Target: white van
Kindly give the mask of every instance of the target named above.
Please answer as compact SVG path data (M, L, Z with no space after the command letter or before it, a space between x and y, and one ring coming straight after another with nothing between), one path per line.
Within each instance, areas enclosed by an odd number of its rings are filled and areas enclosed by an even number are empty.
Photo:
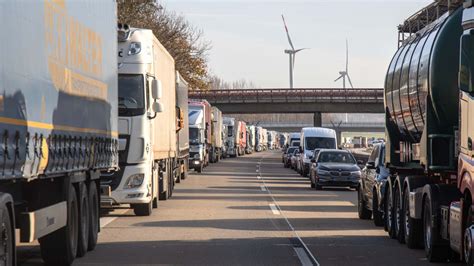
M309 127L301 129L300 146L300 156L298 160L297 171L303 176L308 176L309 170L311 163L311 156L313 156L313 151L316 149L337 149L337 139L335 130L326 128L314 127Z

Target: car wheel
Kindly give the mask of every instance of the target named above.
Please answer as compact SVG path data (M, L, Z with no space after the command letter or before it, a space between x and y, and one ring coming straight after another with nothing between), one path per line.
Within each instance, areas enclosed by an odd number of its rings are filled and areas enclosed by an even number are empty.
M359 187L358 192L358 215L360 219L367 220L371 218L372 214L372 212L367 208L367 204L366 201L363 196L361 187Z
M375 188L373 192L372 207L373 217L374 225L377 226L383 226L384 224L383 217L383 213L379 210L379 206L378 201L379 201L378 196L376 189Z

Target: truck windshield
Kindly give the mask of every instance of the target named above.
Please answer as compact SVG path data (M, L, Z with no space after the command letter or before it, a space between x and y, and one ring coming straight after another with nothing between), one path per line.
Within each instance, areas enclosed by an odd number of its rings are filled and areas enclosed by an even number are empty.
M228 137L232 137L233 135L233 126L228 126Z
M324 149L335 149L336 147L336 143L334 138L314 137L309 137L305 138L305 149L307 150Z
M145 113L144 90L144 82L143 75L135 74L119 74L118 79L118 94L119 116L133 116L142 115Z
M199 144L199 129L197 128L189 128L189 139L191 144Z

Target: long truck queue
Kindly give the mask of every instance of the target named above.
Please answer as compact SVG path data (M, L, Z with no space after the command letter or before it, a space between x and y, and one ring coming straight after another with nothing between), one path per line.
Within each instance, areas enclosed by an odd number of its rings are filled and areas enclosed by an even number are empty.
M149 216L160 201L172 197L174 185L187 178L189 168L201 172L205 166L228 156L233 157L278 147L275 142L278 134L237 120L223 117L221 111L207 102L188 99L189 85L176 70L174 59L149 29L134 28L124 24L117 24L115 1L55 1L40 1L7 1L1 4L0 22L13 30L13 42L0 42L0 89L0 128L2 137L0 195L0 219L2 226L0 246L1 265L17 265L16 243L39 240L43 261L49 265L70 265L76 257L81 257L96 247L100 226L100 208L106 206L111 208L128 204L137 216ZM19 242L16 238L15 228L19 229Z

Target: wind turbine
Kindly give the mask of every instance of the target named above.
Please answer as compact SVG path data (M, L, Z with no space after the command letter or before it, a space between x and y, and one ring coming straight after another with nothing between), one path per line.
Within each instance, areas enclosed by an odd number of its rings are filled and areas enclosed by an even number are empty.
M285 53L289 55L289 73L290 85L290 89L293 89L293 78L296 52L297 53L301 51L309 48L295 49L295 48L292 42L284 16L282 14L282 18L287 36L291 49L288 49L284 50Z
M348 71L349 58L348 43L347 38L346 41L346 66L345 70L341 71L339 71L340 76L334 81L336 82L341 79L343 79L343 88L346 89L346 76L348 80L351 87L352 89L353 87L353 85L350 78Z

